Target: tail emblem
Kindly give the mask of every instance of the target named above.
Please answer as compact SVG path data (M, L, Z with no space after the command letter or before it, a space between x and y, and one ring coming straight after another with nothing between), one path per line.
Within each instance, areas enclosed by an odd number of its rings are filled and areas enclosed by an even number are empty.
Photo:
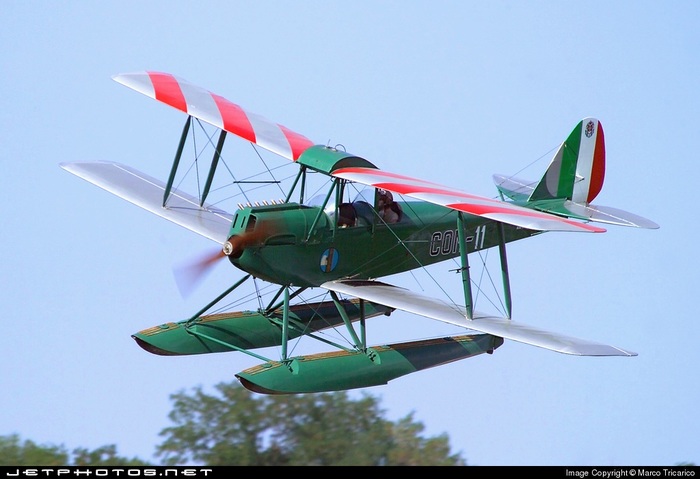
M587 138L589 138L593 135L594 131L594 123L591 121L589 121L586 126L585 130L585 134Z

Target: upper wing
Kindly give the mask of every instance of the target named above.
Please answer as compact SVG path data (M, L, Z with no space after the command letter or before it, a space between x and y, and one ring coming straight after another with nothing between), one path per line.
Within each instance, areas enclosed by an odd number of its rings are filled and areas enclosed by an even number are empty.
M314 145L311 140L257 114L249 112L222 97L168 73L144 71L113 76L115 81L208 123L256 144L285 158L296 161L304 151ZM467 213L529 229L544 231L572 231L603 232L605 229L496 200L476 196L425 181L370 168L342 168L333 172L334 176L385 189Z
M167 205L163 207L163 197L165 189L165 184L158 180L127 166L118 163L108 162L77 162L75 163L61 163L62 168L128 201L153 213L221 244L226 241L232 220L232 215L206 204L200 207L197 198L175 189L171 190Z
M489 316L478 313L474 313L474 319L467 319L465 308L436 299L416 294L408 290L376 281L359 281L346 280L326 282L320 286L329 290L349 295L401 310L462 327L566 354L588 356L636 356L637 354L616 347L543 330L507 319Z
M393 192L450 208L455 210L524 228L542 231L559 231L602 232L607 231L602 228L505 202L469 194L455 189L422 180L371 168L355 167L351 168L341 168L332 172L333 176L375 187L385 189Z
M138 72L115 75L114 80L132 89L182 111L192 116L258 145L285 158L296 161L303 151L314 143L307 138L261 116L250 112L224 98L170 74L157 72Z

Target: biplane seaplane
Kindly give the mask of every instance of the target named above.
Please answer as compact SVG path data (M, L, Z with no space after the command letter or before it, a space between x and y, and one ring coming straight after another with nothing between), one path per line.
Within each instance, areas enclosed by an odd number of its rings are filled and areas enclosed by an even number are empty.
M292 394L342 390L380 385L407 374L497 350L507 339L566 354L588 356L636 356L632 351L536 328L513 320L506 244L550 231L596 233L606 230L597 224L656 229L657 223L620 209L591 204L602 189L605 171L605 143L602 125L595 117L581 120L556 150L542 178L533 182L502 175L493 175L499 197L480 197L454 188L383 170L364 158L346 152L344 147L316 144L308 138L176 76L156 71L114 75L114 81L187 114L168 179L161 181L124 164L112 162L77 162L60 164L62 168L138 206L220 244L214 255L202 261L202 267L225 259L243 273L206 306L187 319L145 329L132 335L140 347L157 355L187 355L234 351L250 355L264 362L235 375L251 391L268 394ZM295 167L285 199L238 203L233 215L222 208L222 202L206 201L223 163L229 173L237 168L225 163L224 144L228 134ZM372 346L367 345L367 319L402 311L465 328L460 335ZM449 259L456 263L461 282L458 302L434 298L376 279L425 267ZM498 251L502 282L502 314L484 314L475 308L469 256L493 248ZM188 194L176 184L185 147L197 125L214 131L205 141L214 153L206 157L208 172L196 195ZM211 312L248 280L272 287L270 302L260 302L257 310ZM334 351L295 356L289 353L289 343L305 337L333 347ZM311 198L310 177L324 177L327 189ZM330 328L343 330L348 344L329 340L323 333ZM268 358L254 351L274 347L280 357ZM324 293L319 302L302 299L310 290ZM231 177L236 188L260 184L253 181L241 181Z

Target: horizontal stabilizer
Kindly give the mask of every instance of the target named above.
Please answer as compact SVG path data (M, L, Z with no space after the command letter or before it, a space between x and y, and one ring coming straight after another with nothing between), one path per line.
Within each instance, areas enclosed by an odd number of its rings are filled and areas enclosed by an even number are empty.
M648 219L630 212L616 208L592 204L584 205L564 198L556 199L528 201L533 192L537 182L497 174L492 176L495 184L501 194L519 204L536 210L569 218L615 225L651 229L658 229L659 225Z
M611 207L595 205L592 204L587 206L575 203L567 200L564 204L564 208L570 212L573 216L586 218L590 221L598 222L616 225L652 229L658 229L659 225L648 219L632 213L619 209Z
M454 325L566 354L586 356L634 356L638 354L612 346L567 336L531 327L508 319L489 316L476 312L473 319L467 319L465 307L448 303L444 301L417 294L408 290L376 281L363 281L346 280L326 282L320 286L329 290L363 299Z
M502 195L514 201L527 201L537 184L537 181L526 180L499 174L493 174L493 180L497 188Z
M232 220L232 215L206 204L200 207L197 198L172 188L166 207L163 206L163 199L166 186L163 182L122 164L111 162L76 162L59 164L63 169L163 218L173 222L220 244L227 240Z

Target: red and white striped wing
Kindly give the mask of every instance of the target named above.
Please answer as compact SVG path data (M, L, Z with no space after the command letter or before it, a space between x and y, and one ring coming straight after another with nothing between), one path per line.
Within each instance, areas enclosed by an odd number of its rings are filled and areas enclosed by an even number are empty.
M391 173L376 169L354 167L335 170L332 175L336 177L378 188L382 188L396 193L456 210L473 215L482 217L512 225L534 230L549 231L604 232L605 229L501 201L467 193L441 185L402 175Z
M302 135L292 131L259 115L250 112L222 97L210 92L187 81L167 73L153 72L138 72L115 75L114 80L132 89L184 112L192 116L256 144L265 149L295 162L303 151L313 145L312 141Z

